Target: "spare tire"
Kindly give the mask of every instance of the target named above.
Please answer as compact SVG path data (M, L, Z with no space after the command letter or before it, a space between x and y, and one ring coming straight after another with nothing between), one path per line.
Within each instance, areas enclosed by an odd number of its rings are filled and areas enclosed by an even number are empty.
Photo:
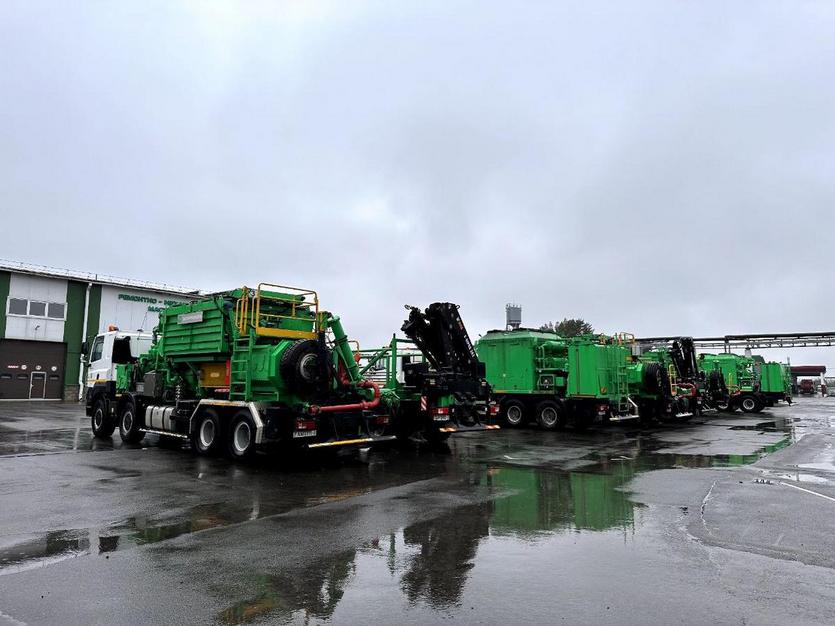
M667 398L671 397L670 382L669 375L666 369L659 363L649 363L644 370L644 384L649 392L654 393L663 398Z
M711 392L723 395L727 395L727 388L723 375L718 371L711 371L708 375L708 387Z
M283 352L279 368L282 378L289 389L298 393L313 393L326 391L329 383L329 357L327 349L316 340L309 339L296 341Z

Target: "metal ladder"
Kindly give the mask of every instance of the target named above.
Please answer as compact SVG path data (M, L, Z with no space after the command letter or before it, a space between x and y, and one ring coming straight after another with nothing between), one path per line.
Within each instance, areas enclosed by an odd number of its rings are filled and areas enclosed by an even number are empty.
M230 385L229 400L241 400L245 401L251 398L251 370L250 366L254 335L250 330L244 337L238 337L235 341L234 348L230 362Z

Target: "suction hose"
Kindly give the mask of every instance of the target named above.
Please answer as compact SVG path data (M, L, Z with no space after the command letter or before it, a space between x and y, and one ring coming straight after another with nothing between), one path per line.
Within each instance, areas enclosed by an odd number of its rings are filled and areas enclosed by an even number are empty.
M322 413L357 410L367 410L372 409L378 406L380 402L381 392L379 385L373 381L367 380L362 380L356 385L361 388L372 388L374 391L374 398L370 401L363 401L356 403L349 404L320 406L314 405L310 406L309 413L313 415Z

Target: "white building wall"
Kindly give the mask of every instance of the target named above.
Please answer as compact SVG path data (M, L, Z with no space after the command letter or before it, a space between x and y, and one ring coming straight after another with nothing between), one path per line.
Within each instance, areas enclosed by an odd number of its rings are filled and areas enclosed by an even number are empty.
M9 298L21 299L38 302L53 303L62 303L64 307L64 319L52 319L36 316L7 314L5 339L20 339L63 342L66 313L67 287L67 280L11 273L10 278ZM3 304L8 312L8 301Z
M98 332L105 332L110 325L115 325L122 331L134 331L139 330L150 331L155 328L159 320L159 310L177 303L184 303L190 300L180 296L108 286L103 286L102 290Z

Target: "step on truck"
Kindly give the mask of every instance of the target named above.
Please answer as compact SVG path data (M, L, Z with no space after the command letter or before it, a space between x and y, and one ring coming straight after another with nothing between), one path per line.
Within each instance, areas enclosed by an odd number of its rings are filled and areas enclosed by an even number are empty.
M90 383L85 400L95 437L109 438L117 427L124 442L137 443L149 432L173 440L189 441L199 455L224 451L234 460L250 459L258 449L279 445L301 446L312 449L345 446L368 446L396 438L386 433L388 419L379 409L381 389L375 382L361 377L356 358L339 318L319 308L319 298L315 291L265 284L252 289L246 287L207 296L194 302L165 308L150 342L147 333L108 332L95 338L89 351Z
M518 328L510 330L490 330L475 345L478 356L485 363L487 380L493 389L493 396L500 404L500 416L505 425L515 427L534 421L545 429L555 429L571 424L581 429L596 421L617 421L639 418L638 404L630 397L629 365L632 360L628 336L587 335L566 339L551 331Z
M460 315L458 304L437 302L424 309L407 305L409 314L401 329L407 338L393 337L388 345L378 349L362 351L361 374L376 381L382 386L381 403L389 413L393 432L402 440L410 439L431 442L443 441L454 433L500 429L494 422L498 412L498 406L491 398L491 389L485 377L484 364L479 360Z

